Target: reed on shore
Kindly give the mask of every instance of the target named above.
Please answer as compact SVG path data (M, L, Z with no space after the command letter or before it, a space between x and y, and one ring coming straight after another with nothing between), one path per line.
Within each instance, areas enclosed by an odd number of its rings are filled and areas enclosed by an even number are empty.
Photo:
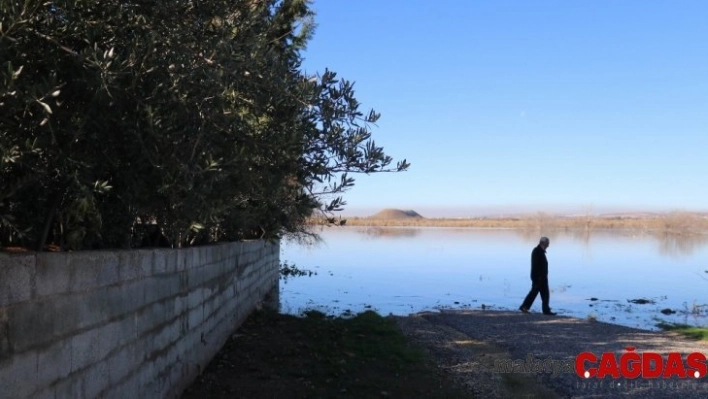
M681 212L671 212L671 213L642 216L604 216L600 215L570 216L555 216L542 213L527 216L499 218L491 217L465 218L407 218L385 219L362 217L356 217L332 219L311 219L310 224L316 225L333 223L342 225L378 227L431 227L510 228L525 229L532 228L555 229L581 229L585 230L600 229L627 229L631 230L663 232L671 234L708 234L708 215L695 213Z

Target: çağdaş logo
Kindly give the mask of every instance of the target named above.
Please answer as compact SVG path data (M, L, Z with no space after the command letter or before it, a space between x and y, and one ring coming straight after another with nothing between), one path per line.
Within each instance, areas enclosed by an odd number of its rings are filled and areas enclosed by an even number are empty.
M620 355L608 352L602 354L599 358L591 352L582 352L575 358L575 373L582 378L596 378L601 379L607 376L617 379L621 377L632 379L641 377L650 379L659 378L670 378L675 376L681 378L702 378L706 376L708 369L706 362L706 356L702 353L696 351L683 357L680 353L674 352L669 353L665 360L660 353L648 352L639 353L635 351L635 347L626 347L626 352Z

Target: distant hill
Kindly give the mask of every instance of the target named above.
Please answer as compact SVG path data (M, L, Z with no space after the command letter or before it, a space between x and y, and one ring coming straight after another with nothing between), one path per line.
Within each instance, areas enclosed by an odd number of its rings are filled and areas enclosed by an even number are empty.
M423 219L423 216L412 210L406 210L392 209L388 208L390 209L385 209L369 217L370 219L385 220L389 220L396 219L394 220L407 219Z

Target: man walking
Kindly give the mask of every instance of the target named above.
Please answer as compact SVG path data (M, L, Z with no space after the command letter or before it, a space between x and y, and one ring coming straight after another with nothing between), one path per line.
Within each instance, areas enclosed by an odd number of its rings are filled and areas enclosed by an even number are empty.
M548 282L548 262L546 256L546 250L550 244L548 237L541 237L539 244L533 250L531 256L531 273L532 287L519 309L524 313L528 313L537 295L540 293L542 302L542 310L544 315L554 316L557 313L552 312L549 306L549 295L550 297Z

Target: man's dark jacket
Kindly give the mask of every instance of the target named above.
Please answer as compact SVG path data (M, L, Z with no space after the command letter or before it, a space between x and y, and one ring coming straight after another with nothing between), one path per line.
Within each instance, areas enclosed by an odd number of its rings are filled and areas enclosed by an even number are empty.
M539 245L534 248L532 252L531 259L531 279L534 284L538 284L547 283L548 267L548 262L545 254L545 250Z

